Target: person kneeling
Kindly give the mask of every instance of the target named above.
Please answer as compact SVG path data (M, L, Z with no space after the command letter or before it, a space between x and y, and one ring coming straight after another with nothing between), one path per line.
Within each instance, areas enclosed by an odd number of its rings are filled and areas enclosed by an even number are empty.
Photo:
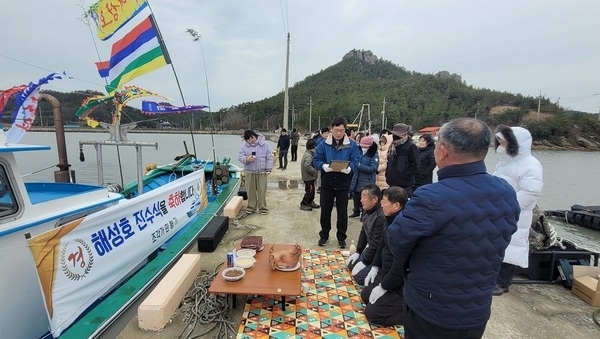
M368 321L375 324L389 326L404 324L404 314L405 304L403 295L404 279L404 262L399 262L395 260L390 249L386 235L387 227L401 211L408 200L408 196L403 188L393 186L384 190L381 205L387 220L387 226L383 231L383 235L380 242L370 270L365 279L365 286L361 293L361 298L366 305L364 313Z
M364 281L371 268L371 264L374 258L381 240L386 223L386 219L380 203L382 193L378 186L374 184L368 184L363 187L361 191L361 203L363 207L362 226L357 245L357 252L351 255L346 261L347 267L352 271L351 274L357 284L364 285Z

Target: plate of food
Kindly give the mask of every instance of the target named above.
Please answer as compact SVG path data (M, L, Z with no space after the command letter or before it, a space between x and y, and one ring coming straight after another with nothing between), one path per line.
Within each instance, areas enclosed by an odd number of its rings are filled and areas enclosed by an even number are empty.
M276 266L276 270L287 272L295 271L301 267L301 263L299 261L296 265L290 268L285 267L281 266Z

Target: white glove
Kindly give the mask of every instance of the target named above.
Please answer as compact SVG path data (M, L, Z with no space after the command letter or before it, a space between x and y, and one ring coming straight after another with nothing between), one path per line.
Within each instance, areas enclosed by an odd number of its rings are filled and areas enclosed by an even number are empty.
M369 302L370 304L374 304L377 300L387 292L388 291L384 289L380 286L382 285L380 284L374 288L371 293L369 298Z
M352 276L354 276L364 269L367 266L361 261L354 266L354 267L351 273Z
M350 174L351 170L351 168L349 167L346 168L341 170L342 173L346 174Z
M360 255L357 253L353 253L355 254L350 255L346 261L346 265L349 266L357 261Z
M372 266L372 267L367 275L365 279L364 286L368 286L369 284L374 282L379 270L379 268L375 266Z
M323 163L322 168L325 172L331 172L334 170L328 165L330 164L324 164Z

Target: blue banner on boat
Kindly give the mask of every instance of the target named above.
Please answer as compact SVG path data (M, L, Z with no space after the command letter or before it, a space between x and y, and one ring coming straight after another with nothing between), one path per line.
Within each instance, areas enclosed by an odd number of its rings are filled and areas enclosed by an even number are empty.
M160 104L156 102L148 101L142 101L142 112L146 114L157 114L176 113L180 113L194 111L202 110L209 106L203 105L193 105L179 106L175 106L168 104Z

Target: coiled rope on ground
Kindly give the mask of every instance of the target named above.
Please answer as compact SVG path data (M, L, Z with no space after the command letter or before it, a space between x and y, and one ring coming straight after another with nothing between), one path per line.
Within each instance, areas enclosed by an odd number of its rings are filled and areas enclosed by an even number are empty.
M600 326L600 308L592 312L592 319L596 325Z
M210 333L216 329L215 338L227 338L229 331L235 334L237 329L233 322L228 319L227 315L229 307L225 296L221 296L209 293L208 289L211 283L218 271L220 264L211 275L205 271L196 280L193 287L188 292L182 303L178 313L184 313L184 321L189 323L180 334L175 338L180 339L188 339L199 338L204 335ZM207 330L199 334L192 336L191 335L197 325L214 325Z
M204 270L196 279L193 286L186 295L177 313L184 313L184 321L189 323L175 339L194 339L210 333L216 329L215 338L227 338L229 330L234 334L238 332L235 324L227 318L229 308L226 297L215 294L211 294L208 290L221 265L216 266L214 273L210 274ZM247 235L258 227L241 222L239 218L235 218L233 223L237 229L248 229L242 236L234 238L231 242L233 243ZM197 325L210 325L215 325L201 333L191 336Z

